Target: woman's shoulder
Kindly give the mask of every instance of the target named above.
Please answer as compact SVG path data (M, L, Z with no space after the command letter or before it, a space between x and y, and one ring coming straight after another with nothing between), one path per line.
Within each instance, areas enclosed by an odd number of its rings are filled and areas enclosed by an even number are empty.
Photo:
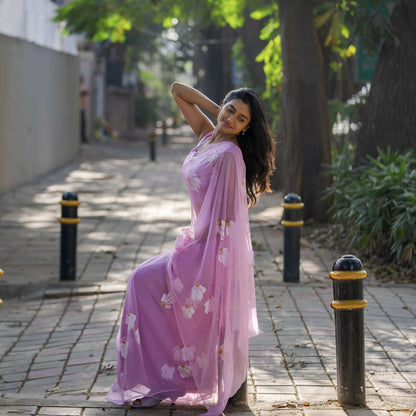
M231 141L223 141L218 143L217 142L219 152L222 153L226 154L228 153L233 155L237 158L242 158L242 152L239 146L233 142Z
M223 164L223 163L230 164L235 164L239 168L245 168L243 156L241 149L235 143L228 141L218 142L215 149L218 155L217 159L218 163Z

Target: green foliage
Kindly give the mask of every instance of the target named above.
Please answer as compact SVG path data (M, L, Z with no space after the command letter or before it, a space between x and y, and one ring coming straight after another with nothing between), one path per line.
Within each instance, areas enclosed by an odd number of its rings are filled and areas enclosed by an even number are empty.
M105 0L98 2L95 0L76 0L63 7L57 9L54 21L65 21L66 25L65 33L85 33L86 37L94 41L101 41L109 39L113 42L124 42L125 38L125 32L131 30L132 25L131 18L124 8L115 8L110 0Z
M352 41L352 37L350 35L350 31L345 21L345 12L331 2L324 2L314 9L315 19L315 27L322 32L324 37L324 45L329 48L338 55L343 60L355 55L356 51L356 48ZM338 69L333 64L333 69Z
M272 114L279 114L280 106L280 96L281 90L283 69L281 55L281 39L279 29L278 9L277 2L274 2L269 5L258 9L249 14L251 18L257 20L268 19L260 34L261 39L268 42L262 52L256 57L256 61L263 62L263 67L266 79L266 90L262 97L267 101L271 108Z
M333 159L333 164L331 170L333 177L333 183L328 193L333 202L332 209L334 221L342 224L352 245L369 255L376 255L403 265L412 266L416 265L416 159L412 150L403 154L393 153L388 149L385 153L379 149L377 158L369 158L368 164L359 169L352 169L353 153L350 148L345 147L340 155Z
M249 77L247 74L247 62L246 57L244 53L244 45L241 37L237 38L232 47L232 58L234 66L235 77L237 80L235 87L237 88L245 86L246 87L251 87Z
M242 0L207 0L210 11L214 21L221 23L228 24L233 30L242 26L244 22L243 12L246 5L246 1Z
M360 0L358 1L346 0L340 1L332 1L335 5L343 14L346 25L351 28L354 34L359 36L365 48L369 54L377 53L383 39L390 37L397 40L390 21L390 12L389 8L392 4L392 0Z

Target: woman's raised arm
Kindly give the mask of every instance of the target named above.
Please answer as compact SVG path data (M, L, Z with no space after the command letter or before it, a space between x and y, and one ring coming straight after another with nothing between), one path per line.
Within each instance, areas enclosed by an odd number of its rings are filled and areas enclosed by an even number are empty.
M217 118L219 113L220 107L206 96L199 91L185 84L174 82L171 89L172 95L179 107L185 119L199 139L206 135L209 131L213 130L214 126L212 122L207 115L206 115L199 109L202 109Z

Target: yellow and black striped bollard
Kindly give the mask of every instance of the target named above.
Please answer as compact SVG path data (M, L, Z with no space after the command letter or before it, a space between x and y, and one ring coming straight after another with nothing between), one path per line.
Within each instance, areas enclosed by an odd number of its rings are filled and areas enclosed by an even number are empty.
M77 226L80 221L77 214L77 209L80 204L77 194L73 191L64 193L60 202L62 209L62 215L59 221L61 224L61 244L60 267L60 280L76 280L76 256L77 234Z
M301 228L303 224L302 215L302 209L304 205L299 195L292 193L290 193L285 196L283 205L284 211L281 223L284 227L284 268L283 277L284 282L290 282L299 283L299 278L300 246Z
M3 270L1 268L0 270L0 276L1 278L4 274ZM3 301L1 298L0 300L0 305L4 304L3 303Z
M341 405L359 406L364 407L366 402L365 387L365 362L364 339L364 309L368 303L363 298L363 280L368 273L362 269L362 263L358 258L352 255L344 255L335 262L329 276L333 282L334 301L330 305L334 309L335 319L336 353L337 369L337 386L338 400Z

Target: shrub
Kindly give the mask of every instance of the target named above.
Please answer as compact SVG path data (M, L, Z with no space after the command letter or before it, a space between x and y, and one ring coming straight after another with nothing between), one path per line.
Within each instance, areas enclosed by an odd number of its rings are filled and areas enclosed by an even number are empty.
M412 150L402 154L388 150L384 152L378 149L378 158L369 157L368 164L358 169L352 169L352 151L345 149L335 158L330 170L333 177L333 183L328 192L333 201L331 210L334 221L341 224L351 244L366 255L376 255L403 265L409 266L416 265L416 160Z

